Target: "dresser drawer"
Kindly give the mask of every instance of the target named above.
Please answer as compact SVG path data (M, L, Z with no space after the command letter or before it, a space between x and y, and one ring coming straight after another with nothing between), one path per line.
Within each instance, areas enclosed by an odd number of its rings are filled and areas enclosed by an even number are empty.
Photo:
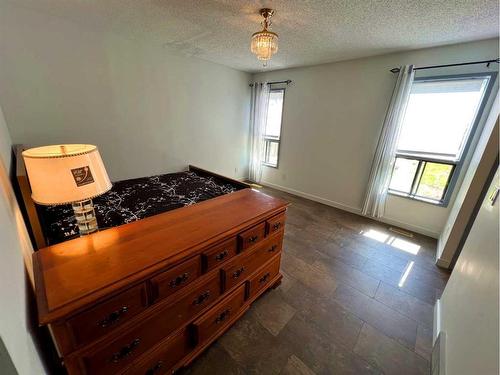
M188 285L200 276L201 271L200 256L195 256L177 266L163 272L154 277L150 280L152 288L153 300L156 301L168 297Z
M191 342L189 332L188 330L184 329L168 339L163 341L158 345L149 353L143 358L126 370L123 375L153 375L166 374L171 372L176 364L191 351Z
M279 214L267 220L266 221L266 232L268 235L276 232L284 228L285 222L285 214Z
M155 314L130 331L111 342L83 357L83 362L88 374L108 374L120 371L143 353L149 350L155 345L207 307L220 296L220 278L214 274L208 281L191 292L182 296L173 304L166 305Z
M205 273L217 267L221 264L225 262L235 256L237 252L237 239L238 238L234 237L210 248L202 253L202 257L203 269Z
M67 321L67 325L70 331L76 346L87 343L107 333L144 310L147 305L145 284L140 284L125 291L103 302L98 304L94 307L75 316Z
M243 251L253 246L263 240L265 236L265 223L261 223L243 232L238 235L239 251Z
M229 265L222 268L222 272L224 283L224 290L228 290L233 287L256 271L274 255L280 252L282 245L282 236L278 235L270 238L258 246L258 248L252 250L247 254L241 256L241 258L237 258Z
M280 267L280 256L277 256L251 279L247 281L247 299L251 299L257 295L259 291L263 289L268 286L272 279L278 275Z
M238 313L245 303L245 290L244 285L242 285L205 314L193 323L193 329L195 340L198 344L205 342L234 319L238 314Z

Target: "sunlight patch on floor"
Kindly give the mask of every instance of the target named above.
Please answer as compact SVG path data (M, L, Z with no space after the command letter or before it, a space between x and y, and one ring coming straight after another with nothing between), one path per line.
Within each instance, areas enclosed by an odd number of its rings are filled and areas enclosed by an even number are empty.
M399 250L401 250L414 255L417 255L420 249L420 245L408 240L399 238L377 230L373 229L368 230L359 232L364 236L375 240L381 243L387 244Z
M369 230L365 232L364 231L360 232L365 236L373 239L377 241L382 243L386 243L386 242L389 237L389 235L379 231L372 229Z
M398 238L395 238L391 243L390 245L406 252L416 255L418 252L420 248L420 246L416 244L409 241Z
M412 262L409 262L398 284L398 287L403 287L406 280L412 269L414 264L414 261L410 261Z

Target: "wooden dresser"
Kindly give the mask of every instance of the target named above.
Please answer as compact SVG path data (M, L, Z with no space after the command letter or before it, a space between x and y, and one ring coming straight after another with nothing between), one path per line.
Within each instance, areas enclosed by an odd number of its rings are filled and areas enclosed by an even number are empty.
M142 220L42 249L34 254L34 267L38 310L40 323L49 325L57 348L69 374L159 374L170 373L188 364L234 323L264 291L281 283L280 261L287 203L250 189L240 191Z

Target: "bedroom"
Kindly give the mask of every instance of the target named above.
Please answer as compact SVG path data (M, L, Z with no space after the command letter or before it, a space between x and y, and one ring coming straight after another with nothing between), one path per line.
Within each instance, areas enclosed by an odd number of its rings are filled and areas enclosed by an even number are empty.
M29 234L31 221L22 215L23 198L14 196L18 158L10 152L15 145L96 144L107 174L117 190L119 181L184 172L190 164L219 175L236 190L251 190L239 183L253 179L253 189L288 203L281 260L281 285L264 293L230 329L180 372L195 373L399 373L428 373L438 333L437 320L447 334L444 364L448 373L479 371L498 359L498 336L484 331L486 322L467 325L481 313L498 320L498 309L486 304L483 312L471 311L453 320L453 311L462 310L469 291L484 304L499 285L468 291L459 271L479 272L469 257L474 244L467 240L476 207L484 195L498 148L493 142L498 114L498 4L492 1L415 3L395 2L367 2L129 1L85 2L5 0L0 3L0 84L2 172L1 227L2 249L0 334L8 361L18 374L53 373L59 362L46 326L38 329L37 300L29 294L34 284L32 262L37 244ZM400 181L408 188L386 190L383 217L362 215L378 145L402 74L390 70L411 65L420 69L411 74L414 88L445 79L469 83L482 97L477 102L467 102L477 110L461 133L456 131L456 158L433 160L392 155L391 163L413 161ZM256 87L265 82L282 82L270 86L272 133L258 139L269 152L259 159L252 150ZM264 66L250 50L250 37L262 28L259 10L267 6L275 10L270 30L278 34L279 49ZM422 196L414 177L424 172L425 162L451 166L432 191L440 196ZM106 246L116 228L108 230L99 211L99 197L95 201L100 231L87 237L99 239L95 246ZM440 314L435 306L445 286L464 288L463 295L446 292ZM192 211L236 195L220 193L221 197L190 205ZM481 356L463 355L476 345L490 345ZM93 279L83 273L69 278L73 286L83 279L89 288ZM269 219L271 209L264 214L246 212L255 223ZM126 356L127 366L148 356L147 352ZM445 127L431 145L439 147L450 128ZM426 146L431 135L419 133L419 147ZM65 248L72 240L61 242L58 251L77 257ZM488 263L498 263L498 251L488 253ZM463 348L454 345L460 334L468 338ZM493 247L498 230L487 233ZM156 216L177 217L177 209ZM412 140L411 125L401 131ZM75 229L69 235L83 243ZM111 278L116 268L101 273ZM131 204L142 203L135 195ZM493 272L498 285L498 267Z

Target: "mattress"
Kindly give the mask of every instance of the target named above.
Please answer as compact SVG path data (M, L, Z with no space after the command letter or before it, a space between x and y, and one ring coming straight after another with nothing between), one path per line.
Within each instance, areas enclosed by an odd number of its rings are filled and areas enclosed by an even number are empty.
M201 176L193 172L180 172L119 181L115 182L111 190L93 200L98 224L100 230L125 224L168 211L200 202L242 189L242 187L214 177ZM79 236L78 230L71 205L59 205L57 206L37 206L43 231L47 241L48 245L59 243Z

